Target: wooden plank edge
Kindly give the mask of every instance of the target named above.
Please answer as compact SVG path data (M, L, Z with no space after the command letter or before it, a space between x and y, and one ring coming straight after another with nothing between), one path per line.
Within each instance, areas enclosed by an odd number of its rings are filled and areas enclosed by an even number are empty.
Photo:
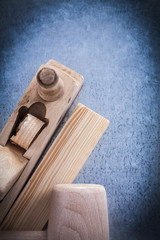
M0 231L0 240L47 240L47 232L45 231Z

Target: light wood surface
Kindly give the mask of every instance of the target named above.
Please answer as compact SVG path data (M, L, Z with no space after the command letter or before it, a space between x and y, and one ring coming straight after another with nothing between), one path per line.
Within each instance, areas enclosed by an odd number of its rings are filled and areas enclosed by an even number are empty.
M106 193L104 187L100 185L94 184L58 184L53 187L51 200L51 204L50 208L48 229L46 233L46 231L0 231L0 240L65 240L109 240L109 230L108 219L107 202Z
M59 78L63 79L64 88L64 92L63 96L52 102L48 102L44 100L39 96L38 91L38 85L36 75L31 82L23 96L5 126L0 135L0 145L5 146L9 140L10 136L12 136L17 123L24 114L29 113L43 121L45 121L46 125L35 140L30 146L24 154L24 157L29 160L23 172L14 185L7 194L4 199L0 203L0 223L1 223L24 185L40 157L47 144L50 139L72 103L80 90L82 86L83 82L83 77L77 73L61 64L51 59L45 66L48 68L53 67L57 74ZM43 64L38 71L44 67Z
M23 150L16 147L9 143L4 147L0 145L0 200L2 200L13 184L18 178L27 164L28 160L26 159L22 156L24 152Z
M53 188L53 192L51 200L51 206L49 219L48 230L48 240L85 240L109 240L108 212L107 209L107 202L105 190L103 186L94 184L64 184L60 185L58 184Z
M79 171L94 148L96 144L104 132L108 125L109 121L81 104L78 104L63 128L36 170L16 201L2 224L1 229L6 230L41 230L47 221L48 221L50 200L52 188L56 183L71 183L75 178Z
M13 135L10 139L14 144L18 145L24 149L27 150L31 144L32 142L38 134L44 125L45 123L39 119L30 114L27 114L22 122L20 122L20 123L16 130L16 135Z
M47 232L45 231L6 231L8 232L4 231L0 231L0 240L47 240Z

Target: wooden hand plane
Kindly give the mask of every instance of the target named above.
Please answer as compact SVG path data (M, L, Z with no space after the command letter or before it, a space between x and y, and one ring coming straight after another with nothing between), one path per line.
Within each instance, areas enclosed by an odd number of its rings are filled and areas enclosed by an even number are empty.
M46 64L41 66L22 97L1 133L0 138L0 167L1 171L0 178L0 192L1 208L3 208L3 212L0 217L0 222L2 221L24 185L51 137L68 109L74 100L81 88L83 83L83 77L77 73L61 64L53 60L49 60Z

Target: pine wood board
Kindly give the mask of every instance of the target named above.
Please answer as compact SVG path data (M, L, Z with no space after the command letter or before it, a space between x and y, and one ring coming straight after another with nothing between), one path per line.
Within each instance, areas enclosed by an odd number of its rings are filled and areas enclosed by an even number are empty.
M18 232L14 231L0 231L0 240L47 240L47 232L45 231L16 231Z
M2 224L1 229L4 230L41 230L47 222L49 214L50 199L53 185L61 183L72 183L83 165L107 127L109 123L109 121L81 104L78 104L56 139L55 140L47 153L25 187L16 201Z
M37 89L37 83L36 76L34 77L23 96L3 129L0 135L0 145L5 146L8 142L12 132L15 126L19 111L23 107L29 109L31 114L33 110L33 106L38 103L34 109L36 112L36 117L40 118L39 115L42 112L41 105L45 105L45 118L49 121L47 126L43 129L35 140L32 144L23 155L25 158L29 160L26 166L21 175L2 201L0 203L0 224L2 222L12 205L31 173L50 139L69 108L73 102L75 98L79 92L83 84L83 77L77 73L61 64L53 60L51 60L45 65L54 67L59 77L63 80L64 86L64 93L62 97L56 101L52 102L47 102L42 99L38 94Z

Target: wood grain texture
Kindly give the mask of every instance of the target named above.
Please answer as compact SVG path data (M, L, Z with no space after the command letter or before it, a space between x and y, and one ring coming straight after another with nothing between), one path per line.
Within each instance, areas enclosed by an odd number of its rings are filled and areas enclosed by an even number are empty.
M109 232L108 217L107 204L106 193L104 187L100 185L92 184L58 184L53 187L53 192L51 200L51 205L49 218L48 231L48 240L61 240L59 239L68 240L109 240Z
M5 146L7 143L15 126L15 123L19 113L19 110L23 107L29 110L33 109L31 114L36 116L42 111L40 105L43 105L45 110L45 115L44 117L48 120L48 124L41 132L24 154L24 157L30 160L24 170L20 177L5 197L0 203L0 224L2 222L13 203L27 180L29 176L32 171L50 139L69 108L82 87L83 81L83 77L77 73L61 64L51 59L46 65L42 65L38 71L46 66L49 67L53 67L58 75L63 81L64 87L64 93L62 97L56 101L52 102L47 102L41 98L38 94L37 82L36 75L31 82L23 96L5 126L0 135L0 145Z
M52 69L46 68L42 68L37 75L37 78L40 83L41 84L47 87L48 87L56 83L57 76L55 71Z
M23 155L24 151L9 143L4 147L0 145L0 200L2 200L9 190L10 188L13 184L18 178L27 164L28 160L23 157Z
M53 66L47 66L49 67L43 66L45 67L41 66L41 68L39 72L37 73L36 77L39 84L38 87L38 93L42 99L43 99L46 101L55 101L61 97L64 93L64 85L63 81L58 75Z
M41 230L47 221L48 221L50 200L52 188L55 184L62 183L70 183L74 180L76 176L88 157L98 141L109 124L109 121L81 104L78 104L65 125L45 156L18 198L5 219L1 227L4 230Z
M45 123L39 119L30 114L27 114L27 115L24 119L19 125L16 130L16 135L14 135L10 138L11 142L12 142L17 145L21 147L26 150L28 149L32 142L40 131L44 125Z
M0 240L47 240L47 232L45 231L16 231L18 232L14 231L0 231Z

